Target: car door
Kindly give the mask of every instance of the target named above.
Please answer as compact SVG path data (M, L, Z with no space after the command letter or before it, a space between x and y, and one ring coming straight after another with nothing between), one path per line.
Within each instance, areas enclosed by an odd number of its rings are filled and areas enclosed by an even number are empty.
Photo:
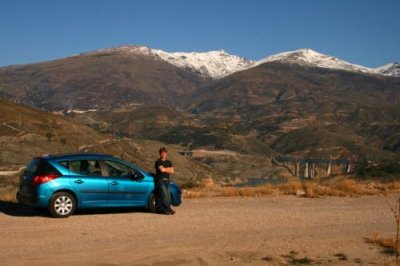
M78 195L80 202L77 203L81 207L101 207L107 205L108 195L108 186L107 177L103 175L101 170L99 160L71 160L66 162L61 162L69 169L71 176L70 181L72 186Z
M146 206L147 204L149 194L148 191L148 180L144 179L142 174L138 171L128 165L125 164L118 161L108 160L102 161L107 172L108 185L109 189L108 203L112 206Z

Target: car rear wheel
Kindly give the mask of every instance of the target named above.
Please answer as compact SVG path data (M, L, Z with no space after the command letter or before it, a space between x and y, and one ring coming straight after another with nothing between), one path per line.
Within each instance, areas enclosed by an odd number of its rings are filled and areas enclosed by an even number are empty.
M58 192L53 195L50 202L49 210L51 215L56 218L65 218L69 216L74 213L76 206L76 201L74 197L70 194L66 192Z

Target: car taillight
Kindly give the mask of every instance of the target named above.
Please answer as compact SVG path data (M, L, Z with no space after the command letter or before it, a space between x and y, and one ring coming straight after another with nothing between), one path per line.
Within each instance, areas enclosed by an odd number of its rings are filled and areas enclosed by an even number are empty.
M42 175L38 175L34 177L33 181L34 185L39 185L53 180L59 177L61 175L59 174L46 174Z

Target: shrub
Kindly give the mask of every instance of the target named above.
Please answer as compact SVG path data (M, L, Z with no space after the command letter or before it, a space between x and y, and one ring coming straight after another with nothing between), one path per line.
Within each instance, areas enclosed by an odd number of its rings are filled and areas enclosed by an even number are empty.
M372 164L366 161L362 161L356 168L356 177L362 180L366 180L377 179L384 181L389 181L400 180L400 163L396 161L397 162L391 162L380 164Z

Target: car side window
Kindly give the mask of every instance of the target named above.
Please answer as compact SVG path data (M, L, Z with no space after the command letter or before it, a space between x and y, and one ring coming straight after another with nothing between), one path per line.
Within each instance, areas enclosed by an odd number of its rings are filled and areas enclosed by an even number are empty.
M68 169L69 169L69 162L67 161L63 161L58 163L60 164L64 167Z
M100 166L99 161L95 160L72 160L74 161L69 161L65 164L62 163L60 164L67 165L69 170L75 173L83 175L92 176L101 176L101 170Z
M127 165L118 162L112 161L104 161L104 163L106 166L108 171L108 175L112 177L115 177L128 176L128 175L133 173L133 169Z

